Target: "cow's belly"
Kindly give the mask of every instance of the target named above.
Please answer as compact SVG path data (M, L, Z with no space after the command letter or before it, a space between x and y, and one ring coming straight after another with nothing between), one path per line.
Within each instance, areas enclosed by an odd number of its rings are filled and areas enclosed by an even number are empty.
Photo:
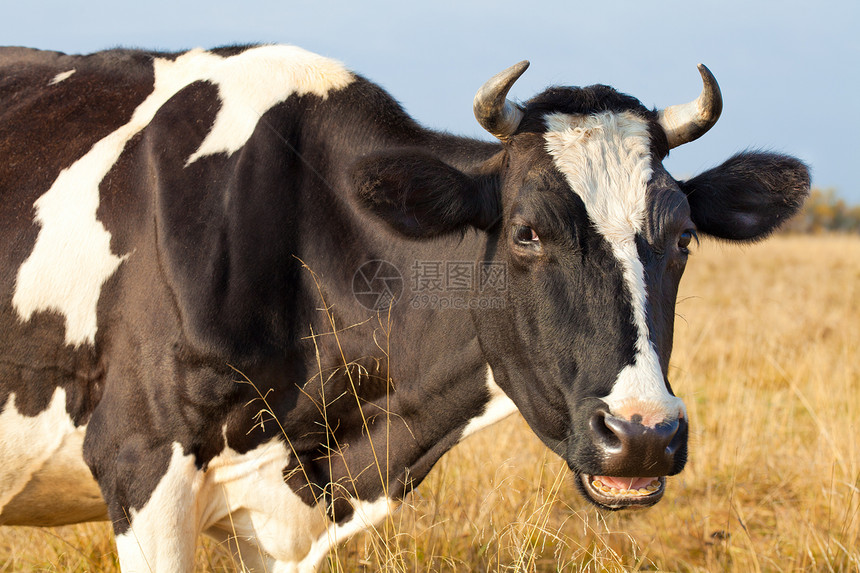
M16 409L14 394L10 395L0 414L0 525L19 525L51 526L107 519L107 511L98 486L83 460L82 451L85 427L75 427L65 408L66 392L57 388L47 409L33 417L21 415Z

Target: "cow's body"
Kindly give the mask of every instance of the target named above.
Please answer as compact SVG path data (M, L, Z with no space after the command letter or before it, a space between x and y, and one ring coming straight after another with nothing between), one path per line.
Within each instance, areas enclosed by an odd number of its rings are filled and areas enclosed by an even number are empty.
M687 436L683 406L665 384L675 294L685 255L666 251L694 222L713 234L741 240L764 234L794 209L808 184L804 167L788 158L742 159L733 174L768 168L774 181L763 185L773 221L723 230L708 210L690 206L659 162L669 149L653 114L628 97L599 86L559 110L553 91L537 99L514 135L500 134L503 144L480 142L428 131L415 124L383 91L334 62L291 47L267 46L169 54L118 51L80 57L15 49L0 52L0 236L4 245L0 281L0 523L46 525L110 518L114 524L123 570L188 570L196 537L201 531L231 542L248 566L269 570L312 570L333 543L379 519L461 438L519 409L543 440L585 478L579 487L600 506L650 505L663 493L634 476L661 478L683 468ZM362 299L360 280L379 271L374 283L406 291L391 308ZM584 482L601 475L627 476L643 490L602 494ZM672 449L652 476L626 450L659 452ZM644 446L635 436L662 432L671 431L663 446ZM552 188L548 202L523 192L512 202L510 189ZM575 430L599 419L597 437ZM720 192L705 178L700 195ZM449 269L465 270L455 282Z

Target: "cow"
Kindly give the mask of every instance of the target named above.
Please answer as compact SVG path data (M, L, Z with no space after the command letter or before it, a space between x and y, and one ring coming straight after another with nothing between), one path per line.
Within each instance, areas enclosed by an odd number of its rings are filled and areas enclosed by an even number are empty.
M508 99L509 90L529 65L523 61L489 79L474 98L474 115L494 140L470 139L423 128L384 90L333 60L291 46L255 45L163 53L119 49L81 56L19 48L0 50L0 238L2 245L0 320L0 523L45 526L110 519L123 571L190 571L199 533L226 540L250 571L313 571L334 544L384 518L449 449L466 437L518 410L545 445L565 460L583 497L603 509L653 506L687 462L688 416L668 381L676 293L691 248L699 234L740 242L762 239L799 209L810 187L807 167L795 157L748 150L688 180L675 180L661 164L671 149L700 137L713 126L723 109L720 89L709 69L699 66L704 88L697 100L656 111L608 86L552 87L521 105Z

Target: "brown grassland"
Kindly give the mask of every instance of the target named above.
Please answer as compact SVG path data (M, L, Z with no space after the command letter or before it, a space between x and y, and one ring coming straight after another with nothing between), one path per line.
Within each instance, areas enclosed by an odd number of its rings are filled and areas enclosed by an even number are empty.
M686 400L691 426L690 459L683 474L670 479L667 494L655 508L634 513L599 513L580 498L563 463L540 444L519 416L514 417L465 441L444 457L414 495L381 526L346 543L331 554L321 571L860 571L860 237L854 236L779 236L764 243L740 248L704 240L691 257L679 296L674 352L669 375L675 391ZM107 524L87 524L54 529L0 528L0 571L119 571ZM199 571L242 571L224 548L205 540L197 550Z

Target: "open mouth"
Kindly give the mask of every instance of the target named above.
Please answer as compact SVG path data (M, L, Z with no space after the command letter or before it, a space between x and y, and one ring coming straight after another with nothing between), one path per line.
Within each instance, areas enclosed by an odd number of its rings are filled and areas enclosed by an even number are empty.
M579 475L579 487L588 499L601 508L613 510L648 507L658 502L662 497L665 491L666 477L624 477L594 476L584 473Z

